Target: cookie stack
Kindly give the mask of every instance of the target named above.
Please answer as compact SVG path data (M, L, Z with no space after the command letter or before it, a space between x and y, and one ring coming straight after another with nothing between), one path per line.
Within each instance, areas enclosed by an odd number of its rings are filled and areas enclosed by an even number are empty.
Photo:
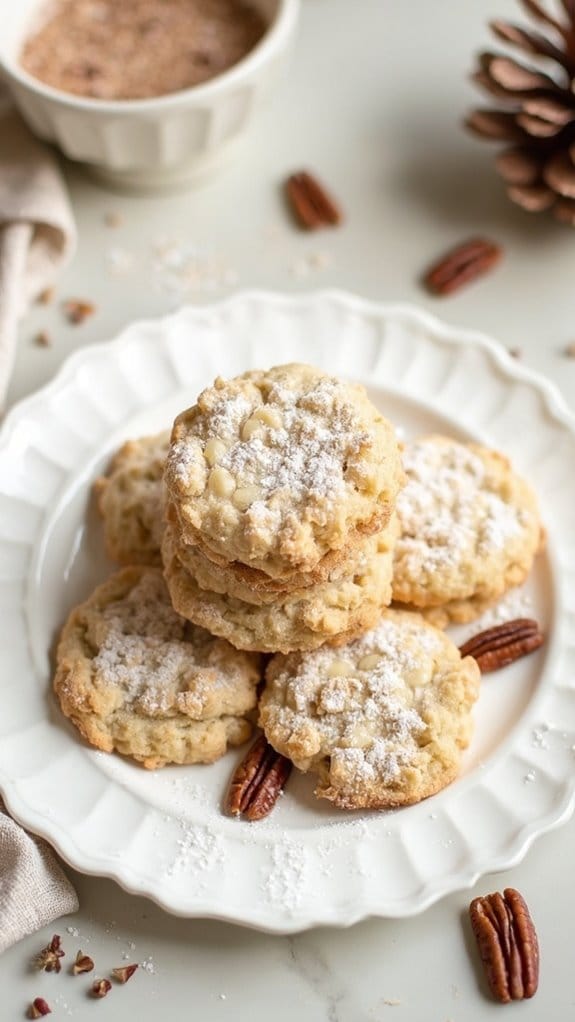
M346 641L371 627L391 598L393 549L397 536L396 499L404 478L394 428L369 401L364 388L333 378L310 366L293 364L248 373L228 381L219 379L199 396L197 403L175 420L165 469L166 523L162 548L165 575L174 608L187 619L230 641L238 649L288 653Z
M528 575L544 537L534 493L501 453L447 437L429 436L404 444L401 456L393 429L371 403L363 389L298 363L217 381L175 420L172 433L129 441L116 453L106 475L94 484L110 558L124 566L71 613L58 646L55 688L63 710L92 745L132 756L147 767L212 761L248 738L257 721L273 749L303 771L317 774L316 794L345 809L394 807L421 800L453 781L471 734L473 705L479 693L479 667L435 626L472 620ZM275 653L267 662L263 689L261 653Z

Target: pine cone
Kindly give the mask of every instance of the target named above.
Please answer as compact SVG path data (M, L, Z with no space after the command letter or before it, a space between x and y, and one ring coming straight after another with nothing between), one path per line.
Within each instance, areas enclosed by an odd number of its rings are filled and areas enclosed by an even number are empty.
M563 11L557 18L536 0L518 0L530 16L545 26L553 38L534 30L497 20L489 25L499 39L552 66L550 74L500 53L484 53L479 58L479 66L472 78L491 95L502 101L500 108L476 109L465 123L482 138L512 143L497 156L496 167L506 183L509 197L531 213L551 210L558 219L575 226L575 0L560 0Z

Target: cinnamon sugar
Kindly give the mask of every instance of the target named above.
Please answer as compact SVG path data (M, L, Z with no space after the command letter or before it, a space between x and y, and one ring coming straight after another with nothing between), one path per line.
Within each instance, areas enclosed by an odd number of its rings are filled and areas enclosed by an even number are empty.
M58 90L95 99L116 100L143 99L175 92L203 83L238 63L259 42L267 26L259 12L241 0L91 0L53 0L42 8L39 20L25 42L20 58L23 69Z

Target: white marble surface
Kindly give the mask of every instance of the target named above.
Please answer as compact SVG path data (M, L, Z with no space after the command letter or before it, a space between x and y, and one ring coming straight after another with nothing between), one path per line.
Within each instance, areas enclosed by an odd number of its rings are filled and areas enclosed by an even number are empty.
M479 328L522 352L523 361L555 380L572 406L575 399L575 362L561 355L565 345L574 341L573 296L574 233L547 220L528 217L508 204L491 166L491 153L460 130L461 119L474 97L467 80L474 50L487 46L486 20L497 15L519 16L515 1L413 0L305 0L300 34L290 73L233 168L195 192L152 199L115 196L100 189L75 168L67 168L82 240L77 258L60 283L58 298L85 297L97 303L97 314L80 328L66 325L58 305L34 309L22 326L19 356L10 396L12 403L46 382L68 353L84 344L110 337L133 318L160 314L185 301L208 301L245 286L294 291L335 285L374 298L416 301L453 323ZM218 923L173 919L149 902L126 895L110 881L73 875L82 905L79 914L23 942L0 957L1 1020L22 1018L30 998L41 994L51 1002L54 1018L158 1019L243 1019L312 1022L370 1022L392 1018L412 1022L482 1022L505 1010L529 1020L570 1018L575 1001L571 974L575 888L572 882L575 825L573 821L535 843L523 863L502 876L482 878L474 891L455 894L419 917L399 922L372 920L346 931L321 929L293 938L276 938ZM500 1008L488 999L464 916L471 896L507 886L520 888L532 908L542 944L541 984L537 998L516 1008ZM443 303L426 297L417 281L424 266L446 246L481 231L505 244L506 262L489 278ZM29 959L53 932L61 932L70 953L82 946L104 971L128 958L147 964L125 988L117 988L98 1006L85 997L85 980L29 972ZM346 209L347 221L341 230L309 236L294 230L285 214L278 186L287 173L306 165L330 182ZM165 246L159 268L155 248L173 241L180 268L169 270ZM37 348L32 339L41 328L53 338L51 348ZM120 227L106 226L105 215L115 210L123 217Z

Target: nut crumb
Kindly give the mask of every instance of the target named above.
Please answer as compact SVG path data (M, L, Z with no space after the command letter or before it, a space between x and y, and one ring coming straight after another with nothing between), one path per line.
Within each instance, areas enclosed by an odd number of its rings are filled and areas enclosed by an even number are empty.
M112 987L111 983L108 979L104 978L102 979L98 979L94 981L90 989L91 996L95 998L103 998L108 994Z
M47 287L41 291L38 295L36 299L37 304L46 305L51 304L53 301L55 293L55 287Z
M40 347L50 347L52 343L51 338L49 334L46 330L40 330L35 336L34 340L36 345Z
M575 342L571 342L564 348L564 352L565 357L570 358L575 358Z
M123 984L129 980L138 968L138 964L134 963L120 967L112 968L112 976L119 982Z
M69 322L74 325L79 325L95 313L96 309L95 305L89 301L76 299L68 299L61 304L65 315Z
M61 970L61 959L65 954L61 947L61 939L59 935L55 934L49 944L35 957L34 962L35 967L41 971L54 972L59 973Z
M94 968L94 963L91 957L85 954L80 950L77 954L75 961L72 966L72 973L75 975L83 974L92 971Z
M51 1013L51 1008L45 1000L44 998L38 997L30 1004L27 1014L28 1018L33 1019L37 1019L45 1016Z
M122 214L117 211L112 210L105 213L104 217L104 221L105 225L111 228L117 228L121 226L124 222Z
M513 358L518 360L522 358L523 353L521 348L517 347L509 347L508 350L509 355Z

